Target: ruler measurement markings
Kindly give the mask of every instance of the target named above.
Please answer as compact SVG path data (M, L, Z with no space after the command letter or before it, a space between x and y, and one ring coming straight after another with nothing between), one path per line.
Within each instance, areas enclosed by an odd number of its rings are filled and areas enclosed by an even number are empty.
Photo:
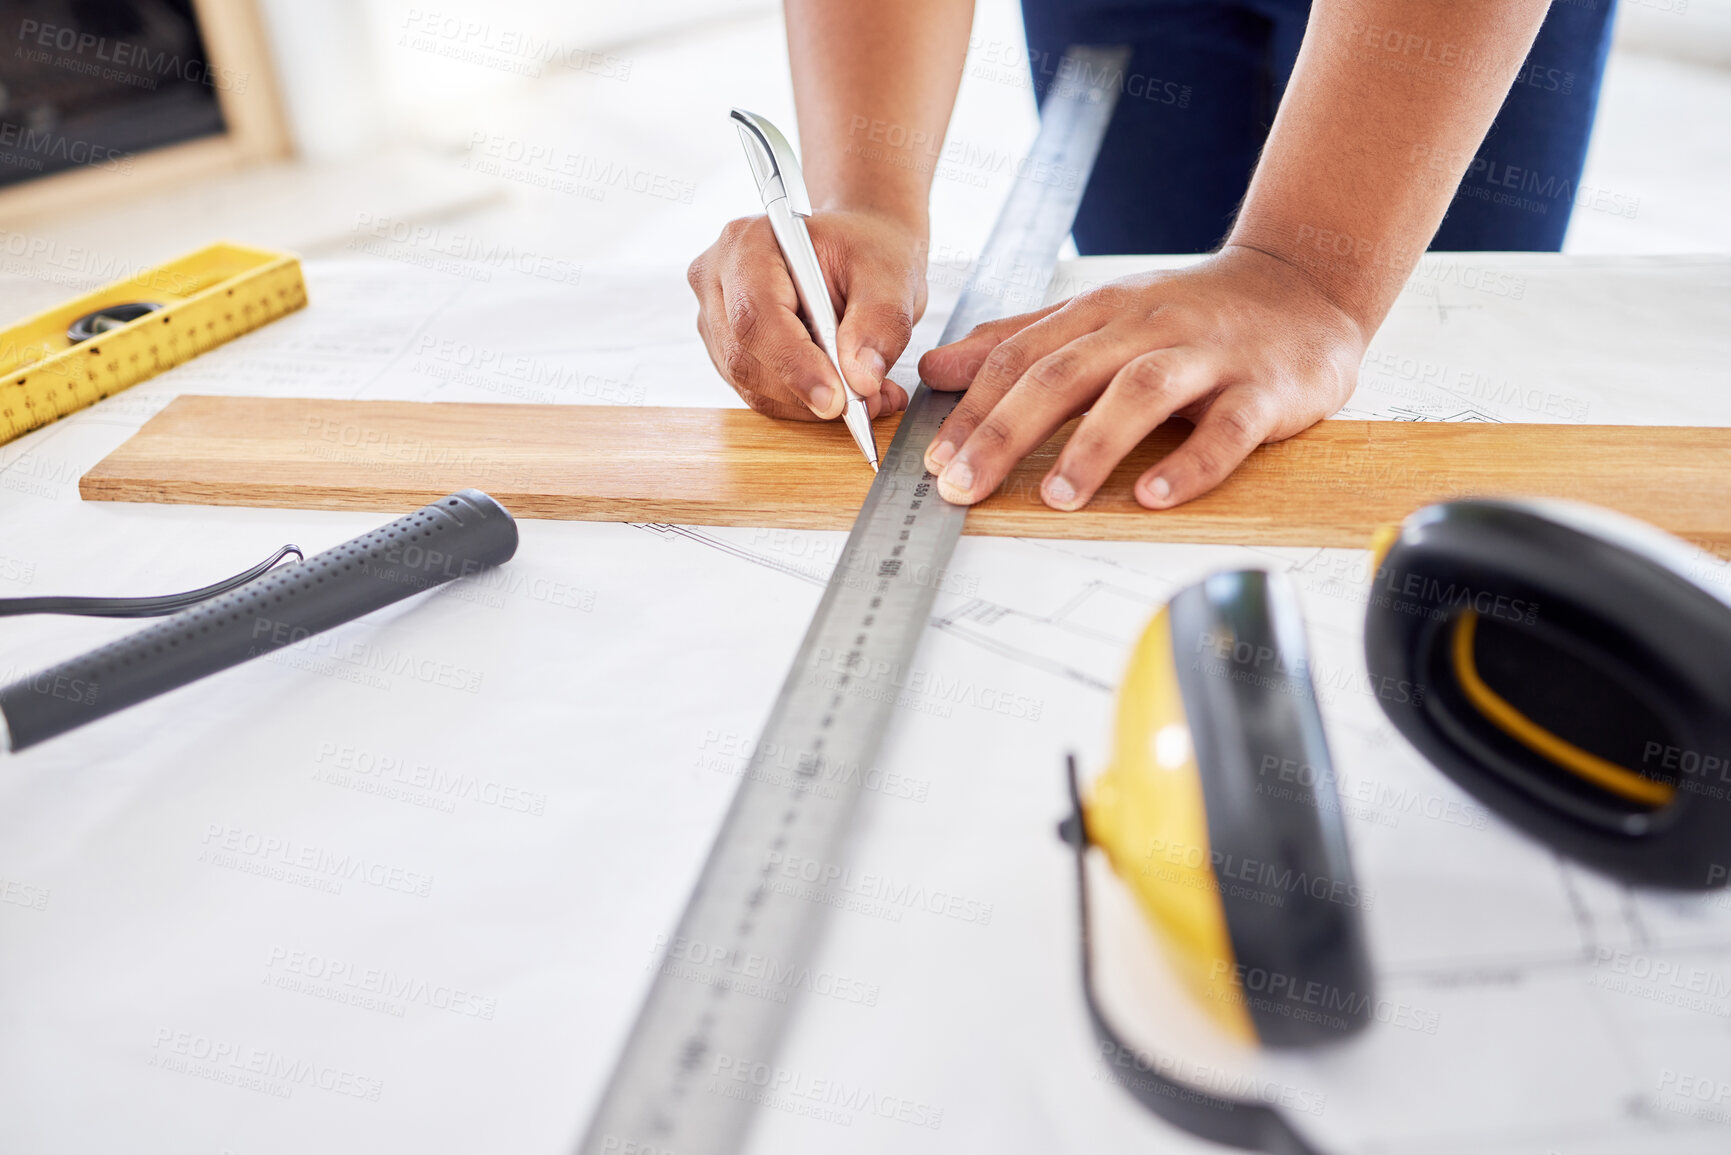
M707 1062L719 1054L756 1063L773 1060L790 1000L816 984L806 964L823 903L772 886L776 865L797 859L825 865L834 856L896 701L898 675L912 658L967 511L932 497L936 479L923 468L923 451L961 395L936 393L922 383L915 391L768 719L581 1147L587 1154L619 1149L621 1141L652 1141L654 1150L680 1155L737 1151L751 1118L750 1101L711 1094L699 1102L691 1094ZM1068 186L1018 177L940 340L948 344L983 321L1039 306L1117 95L1099 82L1121 78L1126 50L1072 50L1091 85L1056 84L1047 99L1028 171L1074 173ZM768 976L769 995L756 1005L731 981L759 968ZM843 779L828 791L822 777L837 768ZM791 754L794 772L783 780L776 770ZM774 989L784 973L790 990Z
M15 366L0 384L0 444L80 410L306 305L306 291L298 261L287 255L218 244L133 278L100 289L0 333L0 355L9 356L19 344L44 351L34 364ZM153 300L164 309L74 346L59 348L68 316L114 303L118 299ZM190 278L196 285L184 293L153 294L148 285L157 279Z

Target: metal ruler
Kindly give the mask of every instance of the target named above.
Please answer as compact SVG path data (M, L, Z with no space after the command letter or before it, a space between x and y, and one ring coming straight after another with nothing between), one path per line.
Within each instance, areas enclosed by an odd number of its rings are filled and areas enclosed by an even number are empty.
M865 775L877 755L895 700L893 680L912 658L967 511L938 497L934 478L923 467L923 452L961 394L935 392L923 383L916 389L815 614L582 1145L582 1155L724 1155L739 1150L754 1107L747 1097L723 1093L754 1088L716 1077L719 1071L773 1061L792 1004L813 981L807 963L824 905L794 890L773 886L774 863L795 860L834 863ZM1039 307L1079 203L1123 80L1128 49L1071 48L1046 98L1037 138L943 334L943 343L959 339L979 323Z
M294 255L227 244L217 244L71 300L0 332L0 444L92 404L305 305L306 290L298 259ZM96 324L94 334L76 341L68 334L75 322L101 312L139 305L154 306L148 311L120 311Z

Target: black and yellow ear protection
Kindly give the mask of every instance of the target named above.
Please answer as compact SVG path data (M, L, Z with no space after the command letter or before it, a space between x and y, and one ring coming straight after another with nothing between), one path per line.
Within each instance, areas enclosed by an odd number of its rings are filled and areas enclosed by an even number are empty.
M1390 720L1426 758L1489 808L1556 849L1627 882L1702 890L1725 883L1731 836L1731 607L1702 585L1712 561L1650 526L1595 508L1561 503L1473 500L1427 506L1380 541L1363 642L1372 677L1403 679L1426 689L1402 703L1378 696Z
M1167 946L1186 985L1228 1037L1254 1046L1303 1047L1350 1035L1368 1023L1375 992L1359 911L1360 894L1350 862L1296 597L1283 576L1260 571L1221 572L1181 591L1157 614L1136 646L1120 690L1112 762L1083 796L1069 768L1075 814L1063 829L1077 853L1084 991L1094 1027L1102 1041L1126 1048L1095 996L1084 855L1090 845L1101 848ZM1227 1144L1279 1153L1311 1150L1273 1106L1205 1094L1151 1070L1131 1091L1154 1111L1192 1132ZM1269 790L1282 772L1300 772L1314 790ZM1301 1014L1322 991L1336 1014Z
M1649 526L1605 511L1562 503L1476 500L1430 505L1380 536L1365 629L1366 668L1376 683L1417 686L1419 693L1376 696L1389 719L1424 756L1487 806L1550 846L1626 881L1694 890L1725 884L1731 849L1731 605L1703 586L1712 560ZM1135 648L1120 690L1112 762L1084 794L1070 765L1072 814L1062 831L1077 853L1084 996L1097 1036L1122 1052L1129 1050L1101 1007L1092 962L1086 853L1098 846L1171 952L1175 970L1229 1038L1254 1046L1306 1047L1348 1037L1368 1022L1374 985L1327 745L1314 698L1299 607L1284 577L1259 571L1222 572L1179 592L1155 617ZM1149 1066L1127 1087L1145 1106L1192 1133L1230 1145L1288 1155L1314 1151L1275 1106L1209 1094ZM1294 1015L1284 995L1322 991L1337 1015ZM1315 785L1298 791L1269 787L1294 780Z

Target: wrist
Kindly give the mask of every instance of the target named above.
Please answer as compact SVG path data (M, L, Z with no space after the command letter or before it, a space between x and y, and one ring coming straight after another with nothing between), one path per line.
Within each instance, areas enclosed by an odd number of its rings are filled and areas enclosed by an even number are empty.
M816 212L848 213L871 217L890 225L907 234L917 243L924 244L928 240L930 227L929 214L923 194L917 197L887 193L883 190L870 190L854 194L843 192L834 193L814 201L813 207Z
M1223 249L1250 250L1288 267L1357 325L1367 342L1377 329L1424 251L1424 246L1361 236L1342 230L1312 225L1284 225L1268 222L1247 225L1242 223L1232 231Z
M861 213L892 223L923 241L929 233L929 173L921 171L919 166L890 164L881 156L856 155L817 157L807 171L808 185L816 211Z
M1314 271L1278 252L1272 252L1258 245L1230 239L1211 260L1242 275L1253 277L1289 302L1288 309L1296 299L1311 302L1302 312L1336 332L1340 339L1356 343L1362 350L1374 335L1386 310L1375 311L1356 306L1349 296L1339 293Z

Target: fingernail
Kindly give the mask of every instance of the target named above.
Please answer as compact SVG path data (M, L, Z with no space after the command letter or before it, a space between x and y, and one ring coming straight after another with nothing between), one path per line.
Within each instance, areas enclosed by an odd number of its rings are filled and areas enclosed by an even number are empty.
M887 373L888 367L884 357L877 350L869 348L862 348L856 356L856 362L876 380L881 382Z
M956 446L948 441L940 441L935 443L928 449L926 457L926 464L929 471L935 475L943 473L945 467L956 454Z
M1076 492L1072 484L1061 475L1054 475L1046 480L1043 487L1044 496L1048 504L1067 510L1072 509L1076 501Z
M970 495L974 479L973 471L965 460L954 460L945 468L939 479L940 494L950 501L967 501Z
M809 398L809 405L815 413L821 416L827 414L833 404L835 395L833 387L827 384L820 384L813 389Z
M1162 477L1157 477L1147 485L1147 491L1151 499L1157 504L1164 505L1169 499L1171 495L1171 487L1168 481Z

